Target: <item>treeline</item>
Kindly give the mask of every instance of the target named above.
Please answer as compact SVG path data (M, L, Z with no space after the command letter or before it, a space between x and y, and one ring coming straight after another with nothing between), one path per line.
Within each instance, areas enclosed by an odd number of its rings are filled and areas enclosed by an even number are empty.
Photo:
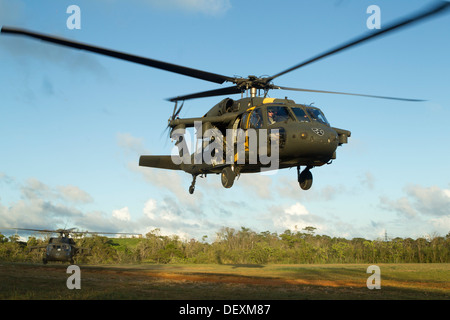
M413 239L409 238L395 238L388 241L359 238L347 239L314 234L315 227L308 227L300 231L287 230L280 234L267 231L258 233L242 226L241 229L222 228L213 242L209 243L205 235L201 241L193 239L187 241L175 236L162 236L157 228L140 238L110 238L101 236L75 237L77 246L90 249L88 253L81 253L75 259L75 263L101 264L118 263L154 263L159 264L176 263L223 264L312 264L341 263L450 263L450 233L444 237L440 236ZM29 251L27 247L46 244L48 240L30 237L26 243L20 242L17 236L7 238L0 233L0 261L32 261L37 262L42 260L43 251Z

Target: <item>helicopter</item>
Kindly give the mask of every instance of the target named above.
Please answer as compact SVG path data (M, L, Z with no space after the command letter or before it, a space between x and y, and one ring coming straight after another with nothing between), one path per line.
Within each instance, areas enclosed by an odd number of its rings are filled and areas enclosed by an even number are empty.
M126 233L95 232L81 231L81 232L74 230L77 228L51 230L43 229L15 228L6 228L8 229L28 231L33 231L47 233L55 233L60 235L57 237L49 237L48 244L28 247L30 251L44 249L46 249L42 259L44 265L51 261L70 262L70 264L74 264L74 257L80 253L89 253L90 249L76 246L74 239L69 234L109 234L132 235L138 235L140 234Z
M381 29L362 35L271 76L259 77L252 75L245 77L232 77L112 50L18 28L2 27L1 33L24 36L76 49L83 50L191 77L218 84L232 83L232 86L173 97L166 100L175 104L167 126L170 131L170 136L178 150L178 154L164 155L140 155L139 166L173 170L181 170L192 175L192 182L188 192L193 195L197 176L205 177L209 174L220 174L223 187L230 188L241 174L297 167L297 180L301 189L307 190L311 188L313 180L311 169L332 163L336 158L337 147L347 143L352 131L331 126L320 108L310 105L298 104L287 98L283 99L269 98L267 93L271 90L281 90L359 96L363 97L416 102L425 100L342 92L297 88L275 85L272 81L281 76L345 50L443 13L450 8L450 2L438 2L429 7L385 26ZM187 100L228 95L240 94L242 98L235 100L228 97L219 102L201 117L180 119L179 114ZM194 152L188 150L185 137L186 128L196 128L197 145Z

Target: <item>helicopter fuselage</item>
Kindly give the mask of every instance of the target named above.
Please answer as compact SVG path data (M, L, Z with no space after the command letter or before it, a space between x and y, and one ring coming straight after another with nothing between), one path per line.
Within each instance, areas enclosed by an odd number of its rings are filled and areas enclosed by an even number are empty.
M57 238L50 238L49 242L46 247L45 255L43 259L44 263L48 261L58 261L67 262L65 261L73 262L73 258L76 252L75 243L72 238L64 237L59 237Z
M222 173L225 167L230 167L235 176L240 174L304 166L309 169L326 164L336 158L336 148L346 142L351 135L350 131L331 127L320 109L312 106L297 104L292 100L256 97L251 97L238 100L224 99L200 118L173 119L168 122L172 131L171 136L178 148L178 155L166 156L140 156L140 166L144 166L176 170L182 170L195 176L200 174L217 173ZM196 127L196 139L200 142L200 146L192 153L188 150L184 134L188 127Z

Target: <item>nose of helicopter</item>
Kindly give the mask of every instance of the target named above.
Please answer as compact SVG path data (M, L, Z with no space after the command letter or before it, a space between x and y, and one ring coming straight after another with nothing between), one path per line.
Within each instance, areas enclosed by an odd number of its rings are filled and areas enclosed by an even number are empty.
M285 152L296 158L313 158L325 163L332 159L339 143L338 134L334 130L327 126L315 126L307 127L303 126L299 126L293 130L287 130Z

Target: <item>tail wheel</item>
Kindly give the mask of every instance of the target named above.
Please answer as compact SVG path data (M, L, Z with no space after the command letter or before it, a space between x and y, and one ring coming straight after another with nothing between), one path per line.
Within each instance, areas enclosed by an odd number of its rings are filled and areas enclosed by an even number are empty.
M230 167L225 167L222 171L221 176L221 180L223 187L227 188L231 188L234 182L236 175L232 168Z
M300 174L298 178L299 186L300 184L301 189L305 190L309 190L311 187L313 182L313 178L312 173L308 170L310 169L304 169Z

